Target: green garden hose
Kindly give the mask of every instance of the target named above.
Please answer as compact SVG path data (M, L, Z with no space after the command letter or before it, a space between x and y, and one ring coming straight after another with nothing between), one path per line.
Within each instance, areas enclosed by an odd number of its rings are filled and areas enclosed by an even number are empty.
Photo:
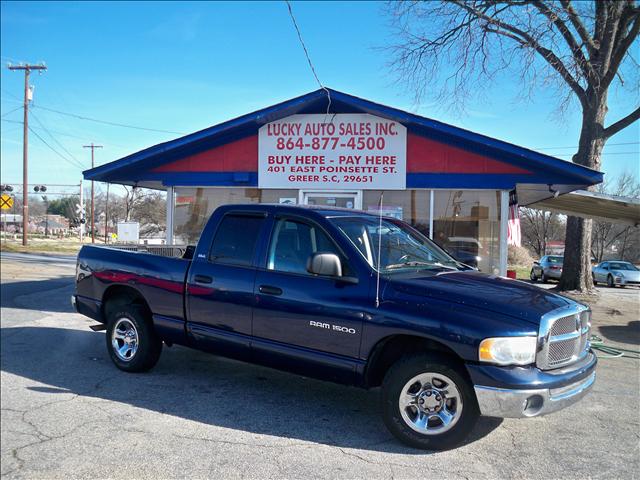
M592 335L590 338L591 349L603 353L597 356L600 358L617 358L626 357L631 358L640 359L640 351L625 349L618 347L614 347L606 346L602 338L596 335Z

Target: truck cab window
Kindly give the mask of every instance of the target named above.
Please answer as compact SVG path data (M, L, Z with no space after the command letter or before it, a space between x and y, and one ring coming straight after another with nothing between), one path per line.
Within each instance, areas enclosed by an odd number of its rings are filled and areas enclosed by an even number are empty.
M256 244L264 221L263 217L244 215L235 215L231 214L224 217L221 222L215 235L209 257L211 262L235 265L251 265L253 261Z
M333 253L343 258L333 243L320 228L298 221L282 219L278 221L271 242L268 259L268 269L280 271L304 274L308 274L307 267L307 261L312 254L318 252ZM343 268L347 267L343 259Z

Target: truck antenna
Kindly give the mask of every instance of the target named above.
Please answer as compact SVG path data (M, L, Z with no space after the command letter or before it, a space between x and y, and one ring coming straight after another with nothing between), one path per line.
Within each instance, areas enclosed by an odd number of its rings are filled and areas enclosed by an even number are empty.
M380 302L379 296L380 282L381 255L381 244L382 222L382 214L383 198L384 192L381 192L379 203L379 218L378 241L378 262L376 284L376 294L375 305L378 309Z

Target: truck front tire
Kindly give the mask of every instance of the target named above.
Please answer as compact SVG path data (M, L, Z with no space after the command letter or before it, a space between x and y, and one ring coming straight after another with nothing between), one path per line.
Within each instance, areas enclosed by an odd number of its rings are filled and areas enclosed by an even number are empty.
M143 372L152 368L158 361L161 353L162 343L155 332L146 312L140 307L133 305L123 305L109 312L106 334L106 343L109 354L114 364L120 369L127 372Z
M446 356L433 354L416 354L402 358L389 369L383 381L382 396L384 422L391 433L404 443L415 448L430 450L444 450L457 446L466 438L473 428L479 417L479 409L473 388L464 371Z

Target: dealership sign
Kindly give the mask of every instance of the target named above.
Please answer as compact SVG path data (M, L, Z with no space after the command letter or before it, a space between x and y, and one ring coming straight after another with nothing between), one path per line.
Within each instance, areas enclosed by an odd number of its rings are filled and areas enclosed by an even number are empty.
M259 172L258 183L260 188L347 189L366 189L397 190L406 188L406 128L398 122L366 114L308 114L291 116L262 126L259 131Z

